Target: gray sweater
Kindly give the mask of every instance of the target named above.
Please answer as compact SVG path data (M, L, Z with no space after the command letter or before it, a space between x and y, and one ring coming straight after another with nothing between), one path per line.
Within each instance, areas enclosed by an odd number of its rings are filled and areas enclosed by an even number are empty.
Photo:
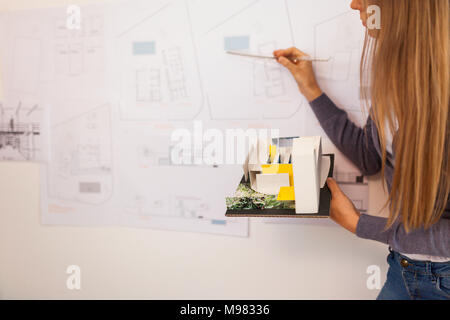
M382 159L377 129L372 119L368 118L365 128L360 128L348 119L347 113L335 105L325 93L310 104L322 127L336 147L358 167L364 175L375 175L381 171ZM388 219L365 214L361 214L357 227L356 233L359 237L378 241L387 244L395 251L407 254L419 254L443 257L450 257L450 198L441 220L428 229L423 228L407 233L401 222L397 222L390 228L385 230ZM389 191L391 190L394 169L393 156L388 152L385 173L385 177Z

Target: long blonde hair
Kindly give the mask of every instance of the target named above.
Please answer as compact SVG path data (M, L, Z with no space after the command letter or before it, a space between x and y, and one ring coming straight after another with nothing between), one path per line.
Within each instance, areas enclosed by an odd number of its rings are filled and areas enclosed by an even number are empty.
M449 60L449 0L365 0L366 5L378 5L381 10L381 30L368 30L366 37L361 65L361 93L368 108L371 103L370 114L378 130L382 154L382 172L384 176L386 161L386 129L390 130L394 138L395 170L388 202L390 211L387 228L391 226L399 217L408 232L421 227L428 228L440 219L445 209L450 192L449 149L449 84L450 65Z

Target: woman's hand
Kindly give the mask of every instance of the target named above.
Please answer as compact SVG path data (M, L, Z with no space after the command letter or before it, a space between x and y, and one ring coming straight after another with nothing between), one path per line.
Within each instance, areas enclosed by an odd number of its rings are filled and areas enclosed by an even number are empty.
M305 61L299 59L297 63L293 63L289 58L300 58L307 55L295 47L283 50L278 50L274 51L274 55L277 59L277 61L289 70L292 74L297 83L301 93L309 100L307 101L312 101L322 95L322 91L319 86L316 80L311 61Z
M342 191L334 179L330 178L327 180L327 184L332 193L332 197L330 209L330 215L331 219L352 233L356 233L356 229L359 221L360 214L355 207L352 202Z

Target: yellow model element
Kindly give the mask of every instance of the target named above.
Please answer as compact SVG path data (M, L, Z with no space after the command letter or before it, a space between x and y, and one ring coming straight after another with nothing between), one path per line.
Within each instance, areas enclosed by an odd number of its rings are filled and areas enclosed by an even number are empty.
M295 201L295 190L293 186L289 186L291 187L281 187L277 199L279 201Z
M272 162L273 164L277 151L277 147L274 145L270 145L269 154L271 164Z
M268 164L266 165L261 165L263 175L264 174L274 174L289 173L289 179L290 187L281 187L277 199L279 201L294 201L295 199L294 183L293 176L293 164ZM276 146L270 146L270 157L272 161L275 155L276 151Z

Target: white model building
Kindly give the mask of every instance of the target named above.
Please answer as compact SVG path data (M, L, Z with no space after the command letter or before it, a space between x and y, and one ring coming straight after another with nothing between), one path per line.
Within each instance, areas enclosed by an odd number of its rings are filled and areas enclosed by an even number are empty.
M278 195L278 200L283 201L290 201L295 200L296 214L315 214L319 212L320 194L320 190L324 185L329 172L330 164L330 158L322 156L321 136L310 137L277 139L277 146L265 141L259 141L258 144L251 149L244 166L245 180L250 182L250 187L257 192L270 195Z

